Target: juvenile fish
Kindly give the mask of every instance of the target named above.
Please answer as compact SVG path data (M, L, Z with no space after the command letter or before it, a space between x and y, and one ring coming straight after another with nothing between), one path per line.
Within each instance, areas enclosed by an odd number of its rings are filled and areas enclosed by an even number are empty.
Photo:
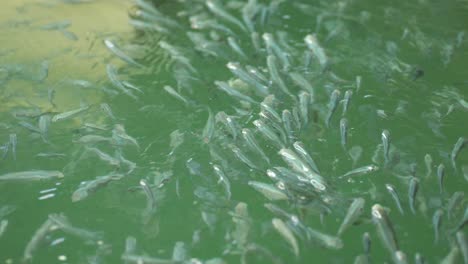
M233 97L235 97L241 100L243 100L249 102L253 104L258 104L258 102L253 99L249 96L245 95L229 85L228 83L221 81L215 81L214 83L220 90L225 92L229 95Z
M365 166L351 170L338 178L345 178L358 175L362 175L377 171L378 169L379 171L379 167L375 165L369 165Z
M345 118L341 118L340 123L340 133L341 143L342 147L346 150L347 141L348 131L348 120Z
M72 235L90 242L96 242L101 238L102 234L98 232L94 232L81 228L75 227L71 224L66 216L62 214L49 214L48 218L53 224L58 226L59 229L68 234Z
M344 95L343 102L343 110L342 115L345 115L349 107L349 104L353 93L352 90L347 90Z
M367 232L365 232L362 237L362 243L364 251L364 253L368 256L370 255L371 245L371 238L369 233Z
M294 96L289 90L284 82L281 78L278 70L276 64L277 66L276 57L273 55L269 55L267 58L267 65L272 81L278 86L281 91L290 96L294 98Z
M241 56L242 58L246 59L247 57L247 56L237 42L236 39L231 36L227 37L228 44L234 52Z
M307 91L310 95L311 101L314 97L315 92L314 89L307 79L302 75L300 73L294 72L290 72L289 75L290 78L294 84Z
M385 184L387 191L389 192L396 204L398 209L403 216L404 214L404 210L403 210L399 196L394 186L390 184Z
M116 144L123 144L127 143L133 145L138 149L140 149L140 147L137 140L126 133L124 126L121 124L116 124L115 123L114 128L112 131L112 137Z
M309 111L310 95L309 93L302 91L299 94L299 113L302 120L302 127L306 127L309 121Z
M218 177L218 179L217 184L218 184L222 183L224 187L226 194L228 200L230 200L232 195L231 192L231 187L229 179L227 177L222 169L219 165L214 164L213 167L213 169Z
M268 157L262 149L256 140L251 130L247 128L243 128L241 133L243 137L246 142L248 147L253 151L257 153L258 153L269 165L270 161Z
M249 32L248 31L242 23L236 18L230 14L219 5L216 0L206 0L206 5L211 12L215 15L225 20L230 23L234 24L239 27L239 28L245 32Z
M409 201L409 205L411 210L413 214L416 214L415 205L415 200L419 187L419 180L415 177L412 176L410 179L409 184L408 195Z
M284 143L273 130L262 121L260 120L254 120L253 123L258 130L262 134L268 139L276 145L276 147L281 148L285 147L284 146Z
M456 240L462 254L464 261L465 264L468 264L468 242L465 235L463 231L458 231L456 234Z
M189 105L189 100L187 99L179 93L173 88L171 86L165 85L163 88L167 93L171 95L177 99L181 101L186 105Z
M382 243L392 256L399 249L394 230L393 226L388 217L387 213L383 207L379 204L372 205L372 220L376 227L378 235Z
M291 113L288 109L284 109L282 113L282 123L286 132L287 135L290 141L295 139L293 127L293 118Z
M57 171L35 170L30 171L14 172L1 175L0 176L0 181L25 181L44 180L54 178L63 178L64 176L63 172Z
M116 118L113 113L110 107L107 103L101 103L100 106L101 110L109 116L112 120L116 120Z
M255 75L253 77L251 71L248 72L242 69L240 64L237 62L228 62L226 66L230 71L240 79L254 87L256 91L259 95L266 96L268 93L269 88L263 84L264 82L262 79L258 80Z
M249 181L248 184L250 186L259 192L267 198L268 200L272 201L285 200L289 200L288 196L274 185L261 182L253 181Z
M445 174L445 165L441 163L437 168L437 175L439 186L440 192L442 195L443 191L443 186Z
M304 39L306 45L312 52L317 58L320 65L323 69L327 67L328 65L328 58L324 50L320 45L315 34L308 34Z
M89 106L85 106L83 107L69 111L54 115L51 120L52 122L56 122L65 120L70 119L88 110L89 108Z
M434 244L437 244L439 240L439 236L441 223L443 214L443 212L441 209L437 209L434 213L434 214L432 218L432 223L434 231L434 235L435 239L434 240Z
M9 135L9 143L11 147L11 149L12 155L14 160L16 160L17 155L16 157L17 141L17 135L13 133Z
M337 250L342 249L344 245L342 240L338 237L326 234L313 229L309 227L306 227L305 233L306 232L307 239L315 241L321 245L329 249Z
M310 167L315 173L319 174L320 172L318 168L318 167L313 159L307 151L303 143L299 141L297 141L293 143L293 147L295 150L300 156Z
M119 180L125 176L121 174L111 174L104 176L100 176L95 179L91 181L88 181L80 185L80 187L73 193L71 198L73 202L77 202L83 200L89 196L91 194L95 192L100 188L104 187L105 186L110 182Z
M101 142L109 142L113 139L111 138L98 135L85 135L78 139L76 142L84 144L93 144Z
M383 151L385 162L386 163L388 163L389 159L389 155L390 143L391 139L390 138L390 132L387 130L383 130L382 135L381 133L381 138L383 147Z
M426 177L429 177L431 175L432 171L433 162L432 158L430 154L426 154L424 158L426 169L427 173L426 171Z
M248 166L253 169L258 169L258 168L238 147L232 144L229 144L228 146L233 152L237 158Z
M340 94L341 94L339 90L335 89L331 94L329 103L328 104L328 111L327 116L325 122L328 128L332 118L332 117L336 110L338 105Z
M450 219L453 211L463 200L464 196L464 192L460 191L458 191L454 193L453 194L449 200L447 207L447 213L448 219Z
M341 236L344 231L350 226L355 223L357 219L361 216L365 204L365 200L362 198L355 198L349 207L346 215L343 221L338 230L337 236Z
M294 255L297 257L299 256L299 246L297 241L294 235L284 222L281 219L277 218L272 218L272 223L277 232L289 243L293 250Z
M107 64L106 67L106 72L109 79L113 86L114 86L120 90L122 92L133 99L137 100L138 98L128 89L123 85L123 83L119 80L117 70L112 64Z
M34 253L38 248L54 224L50 219L47 219L36 231L26 246L26 247L23 254L23 261L26 263L32 261Z
M457 157L464 146L467 144L468 140L463 137L459 137L453 148L451 153L451 157L452 163L455 169L456 165L455 162Z
M111 165L114 166L120 166L120 160L117 159L102 151L96 148L92 147L87 147L86 149L96 154L101 160L105 161Z
M237 124L232 117L228 115L223 111L219 112L218 112L215 117L216 122L220 122L223 123L226 128L235 140L237 138L238 132L238 126Z
M115 55L124 61L130 64L140 67L144 67L143 65L137 62L129 56L122 51L116 44L109 39L105 39L104 42L105 46Z

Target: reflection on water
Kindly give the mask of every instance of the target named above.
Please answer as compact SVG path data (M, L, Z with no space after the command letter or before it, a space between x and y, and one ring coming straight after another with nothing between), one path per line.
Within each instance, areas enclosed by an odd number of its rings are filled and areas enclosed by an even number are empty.
M188 1L126 1L46 0L42 1L8 1L0 11L2 30L0 52L0 128L0 262L67 263L280 263L352 263L421 261L458 263L466 260L466 200L464 194L467 179L466 130L461 121L466 118L467 101L465 20L467 9L465 2L433 3L426 1L377 4L371 1Z

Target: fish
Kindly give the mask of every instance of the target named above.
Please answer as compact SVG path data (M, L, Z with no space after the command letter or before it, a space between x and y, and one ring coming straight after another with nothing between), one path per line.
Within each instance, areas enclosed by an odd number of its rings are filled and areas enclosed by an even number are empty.
M445 165L441 163L437 168L437 175L439 186L440 192L442 195L443 191L443 187L445 172Z
M170 259L164 259L147 256L144 256L132 254L123 254L121 257L121 261L122 259L125 263L144 264L175 264L174 260Z
M251 130L247 128L243 128L241 132L242 135L249 148L253 151L257 153L269 164L270 162L270 160L258 143L254 136L252 131Z
M120 160L117 159L102 151L97 148L93 147L86 147L86 150L95 153L101 160L106 161L110 165L119 167L120 165Z
M415 256L415 264L425 264L426 262L425 258L419 253L416 253Z
M456 264L461 262L459 260L460 250L456 244L457 243L453 243L451 247L451 249L449 253L442 259L440 263L443 264Z
M27 171L13 172L1 175L0 176L0 181L28 181L43 180L55 178L59 178L59 179L64 177L63 173L59 171L49 170L30 170L32 171Z
M240 21L225 10L219 4L216 0L206 0L205 5L206 3L207 8L215 15L226 21L239 27L242 31L247 32L248 32L247 28L243 25L241 21Z
M31 131L36 133L41 134L41 130L37 127L25 121L21 121L17 123L19 124L19 125Z
M290 65L289 58L288 60L289 55L288 53L281 49L281 47L276 43L272 34L270 33L265 33L261 35L265 43L266 48L269 55L273 55L278 58L283 66L283 70L287 72L288 70L289 72Z
M146 210L148 212L154 212L156 209L156 200L153 192L150 187L148 182L144 179L141 179L139 183L143 190L145 194L147 199L147 203Z
M218 179L217 184L218 184L222 183L224 187L226 193L226 197L229 201L230 200L232 195L231 192L231 185L229 180L222 169L219 165L213 164L212 167L218 177Z
M318 168L318 167L313 159L307 151L303 143L299 141L297 141L293 143L293 147L295 150L300 156L310 167L315 173L319 174L320 172Z
M216 122L220 122L223 123L226 128L231 135L234 139L234 140L237 139L239 127L238 125L232 117L228 115L223 111L216 113L215 118Z
M464 213L464 215L463 215L461 220L455 229L455 231L461 230L468 222L468 207L466 207Z
M222 91L233 97L249 102L253 104L257 104L259 103L249 96L246 95L242 93L236 89L232 87L227 83L222 81L215 81L214 84Z
M128 236L125 241L125 249L123 255L131 255L136 253L136 250L137 242L136 238L132 236ZM125 264L128 264L132 262L130 262L125 262Z
M282 118L273 107L272 105L266 102L267 100L267 98L266 97L264 101L260 103L261 114L267 117L267 119L271 120L276 123L281 124L282 120Z
M457 206L461 204L464 198L464 192L462 191L456 191L458 192L454 192L452 196L450 198L447 205L447 213L448 219L451 219L451 216L454 210Z
M453 167L456 168L456 159L458 156L460 152L463 148L468 142L468 140L463 137L459 137L453 148L450 156L452 161Z
M14 133L13 133L9 135L9 143L11 147L11 149L12 155L14 160L16 160L17 156L16 152L17 148L17 135Z
M244 23L247 27L249 31L254 32L255 28L254 27L254 21L253 21L257 12L259 11L259 7L256 0L248 0L245 4L242 9L242 18Z
M137 140L131 136L126 133L125 128L122 124L116 124L115 123L114 128L112 131L112 138L114 142L115 143L119 145L123 144L127 144L134 145L138 150L140 149L140 145L139 145Z
M439 208L434 213L432 219L432 223L434 231L434 235L435 239L434 240L434 244L437 244L439 240L439 236L441 223L442 222L443 210Z
M386 129L382 131L381 137L383 148L383 152L386 165L389 161L389 152L391 139L390 136L390 132Z
M405 253L399 250L397 250L394 254L394 260L395 264L409 264L407 257Z
M297 259L298 256L299 258L299 246L297 241L294 235L284 222L281 219L277 218L273 218L272 221L273 226L278 233L287 241L292 248L293 252Z
M344 246L343 241L338 237L330 235L323 233L311 228L312 227L306 227L305 232L308 239L308 240L312 240L329 249L338 250L342 249Z
M27 244L24 251L23 256L23 260L25 263L33 261L32 260L35 252L39 247L49 232L50 230L54 225L53 221L49 219L47 219L35 232Z
M130 97L135 100L139 99L130 91L130 90L126 88L120 80L119 81L117 70L115 66L111 64L107 64L106 67L106 72L109 79L113 86L114 86L117 88L126 95Z
M228 44L234 52L241 56L243 59L247 59L247 56L239 45L234 37L230 36L226 38L228 39L227 40Z
M397 192L396 191L395 187L391 184L385 184L385 186L388 192L389 192L396 204L398 209L402 215L404 215L404 211L401 204L401 201Z
M326 54L324 49L320 45L315 34L308 34L304 39L304 41L308 49L310 49L317 59L322 69L325 69L328 65L329 64L327 55Z
M143 65L137 62L132 58L128 55L113 42L109 39L108 38L104 39L104 44L112 53L125 62L132 65L140 67L144 67Z
M253 169L259 169L246 155L245 153L241 151L238 147L232 144L229 144L228 146L238 159L248 166L249 167Z
M100 106L101 110L109 116L112 120L116 120L116 118L113 113L110 107L107 103L101 103Z
M98 243L98 242L102 237L102 236L101 232L95 232L87 230L82 228L76 227L71 224L66 216L62 213L58 214L50 214L48 215L48 219L52 221L54 225L55 225L64 232L70 235L72 235L84 240L87 242Z
M372 215L372 220L376 228L377 233L381 241L384 246L389 252L392 256L399 248L395 232L392 224L384 208L379 204L374 204L371 209Z
M246 203L240 202L235 206L232 216L232 220L235 226L233 231L232 236L239 249L244 250L249 243L249 238L251 227L251 222L248 211L248 206Z
M345 118L341 118L340 121L340 134L341 144L343 148L344 149L346 150L347 141L348 129L348 120Z
M187 99L175 90L175 89L168 85L165 85L163 88L166 92L177 99L181 101L186 105L189 105L190 103L188 99Z
M349 107L349 104L353 93L352 90L347 90L344 95L343 102L342 100L343 104L343 110L342 115L344 116L346 113Z
M49 127L51 122L51 118L50 115L42 115L39 117L38 126L42 139L46 142L47 142L48 134Z
M432 173L432 168L433 162L432 158L430 154L426 154L424 157L425 164L426 168L426 177L429 177Z
M206 144L210 143L214 134L215 128L215 119L211 109L209 108L207 108L208 112L208 118L203 130L202 135L203 140Z
M285 147L284 146L284 143L272 129L261 120L257 119L258 120L254 120L253 123L258 130L264 137L268 139L273 143L274 143L276 147L281 148Z
M264 96L268 95L269 88L265 85L264 86L264 81L260 79L260 80L250 71L245 71L238 62L228 62L226 65L229 70L240 79L255 88L255 90L259 95Z
M371 164L372 165L369 165L357 168L350 171L339 177L340 178L347 178L353 176L362 175L377 171L379 170L379 167L375 165Z
M86 135L81 137L77 140L74 142L85 144L93 144L101 142L108 142L112 141L112 138L102 136L98 135Z
M187 247L184 242L178 241L177 241L174 246L173 252L172 255L172 259L174 262L175 263L182 263L188 259L188 252Z
M283 126L289 139L289 140L293 140L296 138L294 134L293 125L293 118L291 113L288 109L284 109L282 112L282 118L281 116Z
M71 26L72 22L69 20L64 20L60 21L54 22L41 26L40 29L42 30L46 30L50 31L55 30L63 30Z
M2 237L6 230L8 226L9 221L6 219L4 219L0 221L0 238Z
M115 174L111 173L111 174L103 176L100 176L96 177L96 179L82 183L78 189L74 191L71 198L72 202L76 202L81 201L88 197L90 194L95 192L100 188L104 187L105 186L112 181L116 181L121 179L125 176L121 174Z
M368 256L370 255L371 245L371 238L369 233L368 232L364 232L362 238L362 243L364 251L367 257Z
M73 118L78 115L86 111L90 108L89 106L85 106L77 109L72 110L58 114L54 115L51 120L51 121L55 123L56 122L65 120Z
M408 196L409 200L409 205L411 210L413 214L416 214L415 205L415 200L417 193L419 189L419 182L418 178L411 176L409 182Z
M355 167L357 162L360 158L362 156L363 148L360 146L353 146L348 152L351 158L353 163L352 165L353 169Z
M343 221L338 230L337 235L341 236L346 229L357 221L357 220L361 215L363 213L363 209L365 205L365 200L362 198L357 198L353 200L348 209L347 213Z
M299 112L302 122L302 127L306 127L309 121L309 110L310 98L310 94L306 92L302 91L299 94Z
M339 90L335 89L331 94L330 96L330 100L328 104L328 111L325 122L326 126L329 127L332 117L336 110L338 105L339 99L341 93Z
M293 83L309 93L311 102L315 99L314 98L315 91L313 87L309 82L302 74L295 72L290 72L288 75L290 79L291 79Z
M456 236L456 240L459 248L462 254L464 261L465 264L468 264L468 242L466 237L463 231L457 231Z
M278 70L276 64L277 66L277 60L275 56L273 55L268 55L267 58L267 65L270 76L272 80L281 91L293 98L295 98L293 94L291 93L284 82L281 78Z
M289 198L288 196L274 185L256 181L248 181L248 185L250 186L262 194L270 201L288 200Z

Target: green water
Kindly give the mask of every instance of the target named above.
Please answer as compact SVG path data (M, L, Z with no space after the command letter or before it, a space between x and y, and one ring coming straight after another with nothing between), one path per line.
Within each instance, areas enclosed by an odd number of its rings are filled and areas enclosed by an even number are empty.
M372 242L370 257L372 263L392 263L392 258L381 242L371 219L371 208L376 202L387 208L400 248L412 263L417 252L430 263L438 263L457 245L453 231L461 220L466 207L466 198L447 216L447 202L454 192L467 190L468 153L462 149L453 168L450 154L459 137L468 137L465 123L468 109L467 50L468 1L393 1L388 3L371 1L276 1L266 9L264 19L259 12L254 27L260 35L261 50L256 50L248 33L209 11L203 1L153 1L160 12L180 26L167 26L168 32L148 31L132 28L128 23L130 18L138 19L136 4L130 1L40 1L2 2L0 25L0 144L10 149L0 163L0 175L12 172L34 170L60 170L65 178L39 181L0 181L0 208L15 208L9 215L0 216L8 224L0 239L0 263L22 263L28 242L49 215L63 213L74 227L96 232L96 239L88 239L60 230L50 230L33 252L32 263L121 263L127 236L136 237L137 245L134 255L171 259L175 242L182 241L188 249L187 264L221 257L227 263L241 263L243 248L235 242L235 220L248 223L247 244L261 246L281 263L350 263L364 251L361 240L364 232L369 232ZM277 64L282 78L295 96L301 90L288 77L288 71L300 72L314 86L314 100L308 113L310 122L295 134L314 159L329 186L328 194L333 201L322 221L314 206L302 209L296 200L273 202L290 213L296 214L305 225L329 235L335 235L353 198L362 197L366 202L361 219L341 236L344 247L336 251L297 237L300 253L296 258L290 246L272 226L272 218L283 218L265 209L267 199L246 184L251 180L273 183L265 174L266 169L278 166L288 167L278 154L278 148L256 131L252 121L259 118L259 104L246 104L218 89L214 83L236 78L225 66L230 61L259 68L270 79L266 62L267 53L261 34L270 32L289 55L290 69L284 70ZM339 105L327 129L325 122L331 92L337 88L341 93L341 100L348 89L354 92L345 116L349 124L347 151L356 145L362 148L362 155L355 163L341 145L339 125L343 107ZM223 110L238 123L237 139L219 122L209 143L204 142L203 132L208 116L208 108L215 114ZM82 183L115 171L126 175L122 179L109 182L82 200L73 202L72 195ZM189 16L199 15L229 29L247 56L243 57L228 46L226 30L190 28ZM51 116L84 106L90 108L73 118L51 123L46 134L34 133L20 124L26 122L38 127L40 116ZM306 67L304 36L315 34L330 61L324 70L314 57ZM84 135L98 135L112 138L117 124L122 125L129 136L137 140L138 146L121 140L82 145L78 140ZM241 136L240 127L251 129L270 160L270 164L248 149ZM133 98L122 92L108 78L105 67L110 64L116 67L120 81L127 81L142 90L132 90ZM113 156L116 152L137 165L133 170L121 161L119 168L102 160L86 147L94 147ZM413 174L420 182L415 215L409 209L407 176ZM146 196L139 186L142 178L152 184L157 178L156 187L151 188L156 200L155 212L148 213ZM352 169L370 164L380 166L379 171L346 180L337 178ZM278 99L277 111L294 108L296 102L272 84L269 89ZM109 39L144 68L125 63L106 48L104 39ZM200 33L215 44L207 48L208 52L199 51L186 35L188 31ZM379 145L384 128L391 132L390 162L385 166ZM229 200L212 167L213 163L221 166L230 182L232 196ZM439 242L435 244L431 217L438 208L444 209ZM177 48L183 58L188 59L193 71L159 46L161 40ZM230 151L230 144L238 146L259 169L250 169ZM394 185L400 197L405 214L401 215L384 185L389 183ZM242 1L223 1L228 12L241 20ZM257 252L247 254L247 263L273 263L269 257ZM446 166L444 192L440 194L436 171L440 163ZM72 23L65 31L43 29L44 25L66 20ZM239 202L247 203L249 216L246 220L233 212ZM165 84L174 87L189 103L185 103L164 90ZM264 99L249 87L241 90L259 103ZM433 158L432 171L428 176L424 159L427 153ZM10 134L17 135L16 158L9 143ZM109 104L115 119L102 110L101 103ZM105 129L93 129L85 124L93 124ZM362 80L359 89L355 81L358 75ZM261 6L268 7L268 1L257 1ZM162 176L168 179L159 185ZM460 255L457 263L464 263ZM280 42L283 33L285 45Z

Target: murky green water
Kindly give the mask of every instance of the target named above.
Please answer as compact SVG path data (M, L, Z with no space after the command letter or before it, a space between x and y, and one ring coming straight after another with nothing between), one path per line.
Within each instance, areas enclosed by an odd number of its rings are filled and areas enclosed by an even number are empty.
M391 263L395 261L380 239L370 210L376 203L385 207L401 251L405 253L411 264L418 252L430 263L440 263L451 250L459 254L453 263L463 263L463 247L455 234L466 210L466 198L449 210L451 196L468 188L468 153L462 148L453 165L452 149L459 138L468 138L466 124L468 107L467 50L468 1L394 1L390 3L367 1L249 1L256 7L252 27L259 35L259 48L253 43L249 27L242 19L243 1L222 1L220 6L236 20L210 6L213 1L153 1L161 15L143 1L24 1L3 2L0 12L0 174L37 170L63 171L64 177L34 181L0 180L0 263L218 263L213 258L220 258L229 263L352 263L357 256L365 254L361 239L366 231L372 239L370 253L358 263ZM288 166L278 153L281 147L292 149L295 140L301 141L314 160L326 185L325 191L315 190L313 184L280 181L289 200L271 201L248 185L249 180L275 184L266 174L267 169ZM259 116L265 94L275 94L275 111L281 116L284 109L300 113L298 98L301 88L291 77L292 72L302 75L311 86L312 99L307 111L308 122L293 123L294 138L277 142L266 139L253 123L259 118L271 126L277 123L276 137L287 132L282 123ZM226 65L237 61L243 68L249 65L260 71L267 80L254 79L268 92L256 91L254 87L238 80ZM337 231L353 198L365 198L365 206L359 219L338 238ZM288 223L298 244L298 254L272 225L273 217ZM332 236L340 243L327 247L315 239L307 239L302 225ZM330 95L339 90L339 101L352 91L348 109L343 113L344 100L340 102L326 127ZM241 128L249 128L270 162L249 148L242 136ZM279 74L293 98L282 90L267 64L267 55L275 55ZM251 98L242 100L219 89L214 81L226 81ZM326 56L322 65L316 51L307 47L304 37L314 33ZM347 179L339 177L351 170L372 164L379 167L377 171ZM414 214L410 209L408 190L411 176L419 182ZM266 209L264 203L273 203L300 220L299 224ZM438 243L434 242L433 216L439 208L443 212ZM392 184L399 195L404 213L401 215L385 184ZM389 159L385 161L382 144L382 133L385 129L390 133ZM342 147L339 122L343 117L348 123L347 145ZM173 249L179 240L187 251L185 258L173 257ZM217 121L212 135L205 132L210 111ZM103 183L88 192L76 192L97 178ZM446 166L441 194L437 176L439 164ZM261 36L270 32L278 46L267 46ZM125 253L128 237L136 238L136 249ZM81 112L60 121L60 114L81 108ZM212 165L220 166L226 178L220 180ZM229 45L231 36L241 49L237 51ZM220 112L226 113L231 121L225 126ZM425 159L429 154L433 161L428 170ZM243 202L247 205L248 215L240 211ZM149 183L150 194L144 192L142 186ZM177 94L170 94L165 86L173 87ZM109 181L96 177L114 175ZM359 148L363 152L357 159L354 154ZM47 222L42 235L35 235ZM57 218L69 221L62 226Z

